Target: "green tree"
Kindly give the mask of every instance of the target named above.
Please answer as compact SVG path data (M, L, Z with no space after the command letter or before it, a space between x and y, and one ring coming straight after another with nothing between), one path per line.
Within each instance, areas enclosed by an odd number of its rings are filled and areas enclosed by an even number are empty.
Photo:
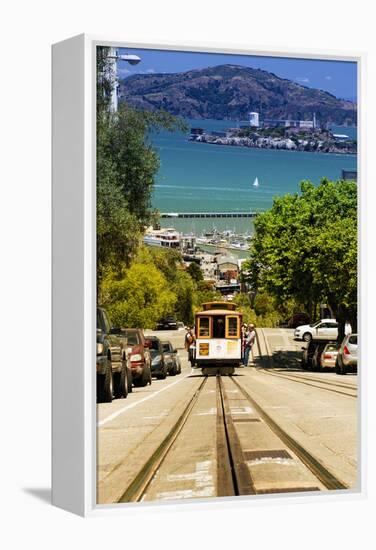
M185 123L180 119L164 111L139 111L130 107L126 103L121 103L117 112L108 118L108 138L105 142L103 153L113 160L117 176L117 182L121 189L127 202L130 213L134 214L141 226L149 225L152 216L151 205L151 198L155 178L160 166L159 156L149 140L150 133L159 131L163 129L173 131L186 128Z
M178 320L183 322L186 324L192 324L193 318L193 306L195 289L195 285L190 276L182 270L178 270L176 275L175 282L172 287L172 289L177 297L174 311Z
M213 289L213 285L206 282L207 281L202 281L197 283L197 288L194 295L193 300L194 301L193 306L194 312L201 311L202 309L202 304L207 302L218 301L222 301L223 297L220 292Z
M112 269L120 273L123 267L129 265L139 245L141 235L136 218L129 211L128 205L120 187L117 183L116 172L110 159L101 154L99 149L97 165L97 277L100 282L106 269Z
M135 110L122 103L117 113L110 112L110 101L114 83L114 79L109 58L109 47L97 48L97 253L97 279L99 291L103 276L108 271L116 270L118 277L131 262L137 251L145 226L155 221L158 214L151 207L151 197L155 177L160 165L159 157L149 141L150 133L166 129L172 131L186 128L183 121L163 111L150 113Z
M255 221L255 234L252 245L250 259L245 267L250 271L248 281L255 292L265 291L274 296L278 305L292 299L299 303L303 304L310 315L314 317L317 305L326 301L338 317L349 316L356 327L357 291L357 188L355 182L343 181L334 182L323 179L318 187L309 182L301 182L301 194L287 195L275 199L270 210L259 215Z
M124 276L118 280L113 273L107 274L102 283L100 301L108 310L114 324L118 326L148 328L154 328L159 319L173 311L177 298L175 293L169 289L166 279L156 267L150 264L133 263L125 272Z
M195 262L191 262L187 269L187 272L190 276L195 282L198 282L203 280L203 276L202 271L198 264Z

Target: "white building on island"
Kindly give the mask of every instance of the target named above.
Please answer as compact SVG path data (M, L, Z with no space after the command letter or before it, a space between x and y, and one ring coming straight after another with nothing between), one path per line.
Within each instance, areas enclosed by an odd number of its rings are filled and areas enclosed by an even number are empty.
M257 112L250 112L249 114L250 118L249 120L251 128L252 127L259 127L259 113Z

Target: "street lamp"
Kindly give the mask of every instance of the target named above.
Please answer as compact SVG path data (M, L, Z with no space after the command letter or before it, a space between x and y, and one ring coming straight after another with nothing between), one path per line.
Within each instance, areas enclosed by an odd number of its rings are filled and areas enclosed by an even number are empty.
M112 112L116 112L118 109L118 95L117 90L118 86L117 67L117 61L123 61L127 62L132 65L138 64L141 60L139 56L132 54L126 54L118 55L116 48L110 48L110 53L108 57L111 61L111 73L113 85L111 96L111 103L110 107Z

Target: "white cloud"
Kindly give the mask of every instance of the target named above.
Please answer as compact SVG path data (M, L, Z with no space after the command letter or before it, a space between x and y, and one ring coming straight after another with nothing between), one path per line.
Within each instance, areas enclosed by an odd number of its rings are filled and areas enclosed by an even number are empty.
M155 73L155 70L152 68L148 69L147 68L146 73L152 74L150 73Z
M328 80L332 80L332 77L328 75L329 76L325 76L325 79Z
M117 69L117 73L120 78L124 77L132 73L131 72L129 69L122 67L118 67Z
M295 77L295 79L297 82L304 83L309 83L310 81L308 77Z

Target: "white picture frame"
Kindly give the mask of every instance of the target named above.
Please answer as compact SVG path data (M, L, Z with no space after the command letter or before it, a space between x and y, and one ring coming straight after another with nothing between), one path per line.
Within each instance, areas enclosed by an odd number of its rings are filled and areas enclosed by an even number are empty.
M358 117L359 246L359 288L360 334L365 324L366 313L364 260L362 243L365 237L366 225L364 204L366 200L364 129L365 121L365 55L361 53L351 54L336 52L254 49L250 46L241 49L219 44L204 45L194 44L137 44L109 37L98 37L83 34L53 45L52 51L52 214L53 218L52 289L53 304L52 401L52 501L54 505L83 516L113 513L135 506L131 504L119 504L100 506L96 505L96 438L95 349L96 265L95 155L96 135L95 122L96 46L103 46L209 52L341 60L355 61L358 65ZM162 506L206 507L266 505L272 497L273 502L322 500L331 499L355 499L364 497L366 489L365 439L366 379L366 362L364 342L360 340L362 367L359 379L358 421L359 425L359 478L357 491L340 491L322 495L302 496L274 495L231 499L174 503ZM154 510L162 505L152 504Z

